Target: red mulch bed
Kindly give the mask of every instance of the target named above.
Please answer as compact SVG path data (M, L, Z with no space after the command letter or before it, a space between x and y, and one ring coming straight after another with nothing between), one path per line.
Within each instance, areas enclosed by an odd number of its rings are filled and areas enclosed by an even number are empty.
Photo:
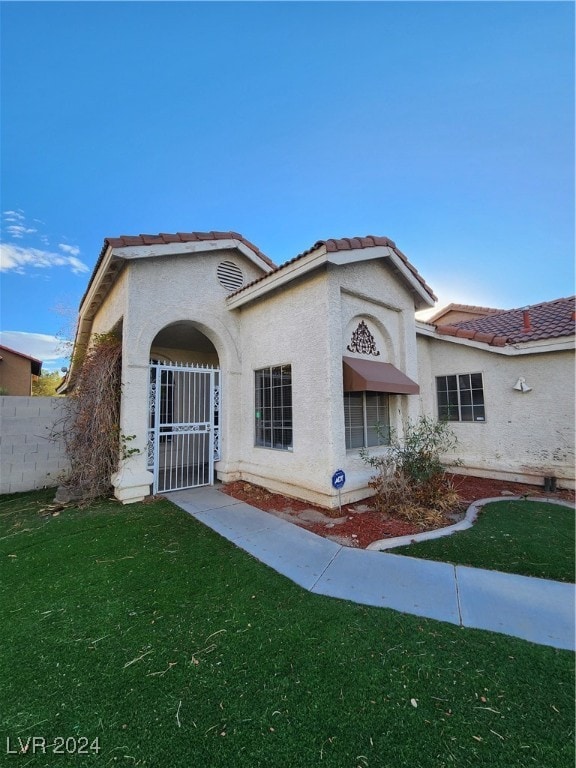
M574 502L574 492L563 490L553 494L544 494L543 489L537 486L459 475L450 476L460 497L460 502L450 516L446 516L440 526L424 527L392 517L386 518L372 509L370 498L342 507L342 511L320 508L306 502L281 495L243 481L238 481L224 485L222 491L257 508L288 520L317 534L351 547L365 548L371 543L380 539L413 534L452 524L462 517L470 503L478 499L510 495L528 495L532 497L555 498ZM319 521L305 520L302 516L309 518L311 509L323 514ZM345 522L339 522L343 516L347 518Z

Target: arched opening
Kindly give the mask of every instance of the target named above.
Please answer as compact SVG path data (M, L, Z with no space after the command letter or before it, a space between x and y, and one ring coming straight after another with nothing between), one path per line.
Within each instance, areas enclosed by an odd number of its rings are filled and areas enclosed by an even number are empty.
M218 352L212 342L193 322L181 321L167 326L156 335L150 348L148 467L154 476L153 492L160 493L212 484L214 480L214 462L220 458L220 377Z
M219 361L217 350L209 337L193 323L189 321L180 321L171 324L162 329L153 340L151 347L150 358L163 360L176 363L191 363L218 367Z

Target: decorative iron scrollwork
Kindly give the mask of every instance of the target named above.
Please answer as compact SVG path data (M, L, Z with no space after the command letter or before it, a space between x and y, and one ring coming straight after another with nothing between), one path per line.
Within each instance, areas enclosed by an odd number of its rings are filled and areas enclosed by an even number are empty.
M154 436L154 429L148 429L147 450L147 469L153 471L155 464Z
M368 327L364 321L361 321L352 335L351 342L347 347L348 351L361 354L370 354L376 356L380 356L380 351L377 350L375 340Z

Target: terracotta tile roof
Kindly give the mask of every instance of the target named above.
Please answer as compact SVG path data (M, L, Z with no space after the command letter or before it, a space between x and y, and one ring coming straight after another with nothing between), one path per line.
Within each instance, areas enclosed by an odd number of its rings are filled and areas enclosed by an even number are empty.
M436 301L436 296L415 268L398 248L394 242L386 237L369 235L362 237L320 240L303 252L285 262L270 273L261 277L242 287L231 296L238 294L255 284L261 281L319 249L324 247L327 253L382 246L391 247L410 272L432 299Z
M458 322L450 325L438 326L436 330L439 334L471 339L495 346L562 337L575 335L575 296L529 306L500 312L472 320Z
M158 245L175 243L179 242L183 243L227 239L235 239L243 243L252 250L269 266L275 268L276 264L273 262L254 245L240 234L236 232L230 232L211 231L209 232L195 232L170 234L162 233L156 235L142 234L135 236L122 236L114 238L106 238L103 244L115 248L145 245Z

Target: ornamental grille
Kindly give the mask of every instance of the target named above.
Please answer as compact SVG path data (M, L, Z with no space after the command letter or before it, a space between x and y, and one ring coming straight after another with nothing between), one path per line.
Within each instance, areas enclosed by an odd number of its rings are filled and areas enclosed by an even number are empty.
M220 263L217 269L217 275L219 283L229 292L235 291L242 287L244 283L244 277L242 271L235 263L229 261L225 261Z
M364 321L361 321L352 335L351 342L347 347L348 351L361 354L370 354L376 356L380 356L380 351L377 350L375 340L368 327Z

